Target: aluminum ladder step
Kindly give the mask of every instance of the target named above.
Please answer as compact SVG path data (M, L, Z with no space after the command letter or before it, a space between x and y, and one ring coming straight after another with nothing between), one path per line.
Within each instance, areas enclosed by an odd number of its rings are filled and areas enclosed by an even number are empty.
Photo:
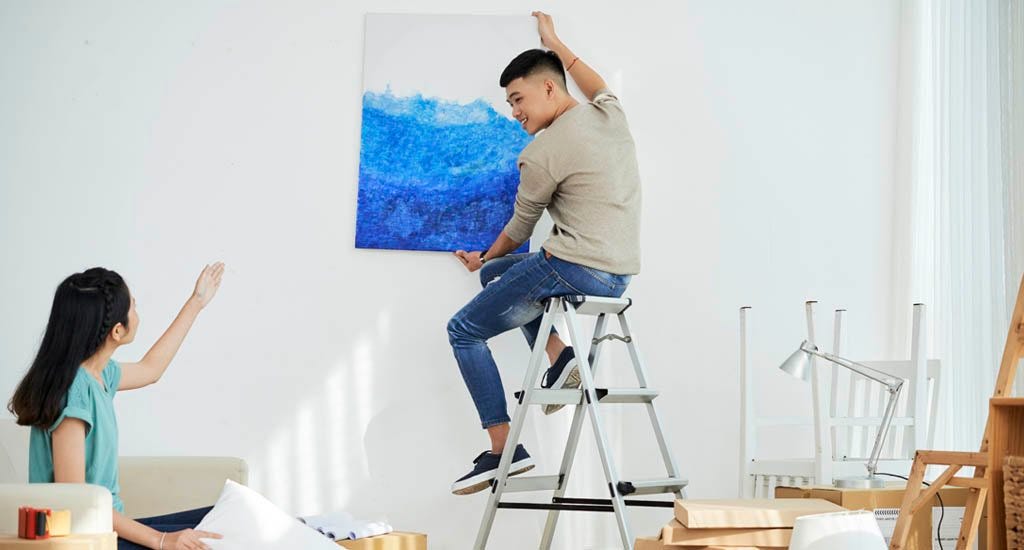
M510 477L506 480L503 491L509 492L550 491L560 489L565 476L559 475L547 475L545 476L522 476ZM496 487L497 480L492 480L491 488L493 492Z
M572 305L575 309L576 313L583 315L593 315L610 314L617 315L622 313L632 305L632 299L628 298L617 298L590 296L564 296L565 302Z
M600 403L651 403L659 394L657 390L646 388L598 388L594 390Z
M689 484L687 479L676 477L617 482L618 493L624 496L631 495L643 495L669 493L673 493L681 490Z
M525 395L523 391L514 392L515 399L521 404L540 404L544 405L553 404L572 405L579 404L583 398L583 391L578 389L534 389L530 394L529 400L525 401ZM618 404L629 403L651 403L659 394L657 390L646 388L598 388L594 390L598 401L602 403L614 403Z

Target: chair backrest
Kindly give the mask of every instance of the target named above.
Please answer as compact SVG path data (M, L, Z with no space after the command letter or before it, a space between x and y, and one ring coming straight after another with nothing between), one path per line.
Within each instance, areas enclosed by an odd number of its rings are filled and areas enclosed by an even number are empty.
M127 513L134 517L150 517L214 505L227 479L243 485L248 484L248 465L243 459L231 457L201 457L193 456L171 457L153 457L121 456L119 460L119 476L122 498Z
M811 385L812 414L805 417L762 417L756 413L754 371L751 364L751 307L742 307L740 311L740 380L741 386L740 495L749 498L760 496L770 497L775 484L804 485L831 485L835 476L861 475L874 442L888 393L883 386L853 373L847 369L813 357ZM941 365L937 359L926 360L927 347L924 304L914 304L910 359L905 360L863 361L858 362L904 380L905 384L879 461L889 468L891 461L910 462L916 450L930 447L934 439L934 423L941 380ZM763 460L757 456L758 428L768 426L794 426L806 429L811 424L814 428L814 456L782 460ZM832 354L842 356L846 347L844 327L846 310L840 309L835 311ZM805 302L806 340L822 348L816 341L815 314L817 302Z
M905 360L861 361L857 362L904 380L904 385L889 432L884 440L880 459L911 462L916 450L930 448L934 438L934 421L941 381L941 365L938 359L925 359L927 352L926 309L923 304L914 304L910 358ZM866 462L876 438L888 395L885 387L834 364L831 369L829 406L826 421L829 426L828 437L832 460L836 462ZM844 357L845 340L844 327L846 311L839 308L835 313L833 354Z

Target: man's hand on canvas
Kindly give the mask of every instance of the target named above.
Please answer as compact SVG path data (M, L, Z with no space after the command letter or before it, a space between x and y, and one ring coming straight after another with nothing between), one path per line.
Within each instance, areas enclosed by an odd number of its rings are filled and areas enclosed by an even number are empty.
M538 31L543 45L549 49L554 49L555 45L559 44L559 40L555 33L552 19L550 15L540 11L535 11L531 14L538 20Z
M463 250L457 250L454 254L463 264L469 272L474 272L480 269L483 264L481 261L482 252L467 252Z

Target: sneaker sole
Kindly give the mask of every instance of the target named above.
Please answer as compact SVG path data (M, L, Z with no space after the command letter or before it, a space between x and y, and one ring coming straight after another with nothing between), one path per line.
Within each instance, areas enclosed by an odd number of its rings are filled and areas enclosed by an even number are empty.
M452 488L452 493L456 495L465 495L477 493L489 487L492 481L496 476L496 471L490 471L460 482L453 483ZM527 458L511 464L509 476L519 475L536 467L531 458Z
M575 364L571 369L565 369L569 373L564 372L562 377L552 386L552 389L578 389L581 383L580 378L578 364ZM551 404L543 406L543 413L548 416L560 410L566 405L562 404ZM577 363L574 358L573 363Z

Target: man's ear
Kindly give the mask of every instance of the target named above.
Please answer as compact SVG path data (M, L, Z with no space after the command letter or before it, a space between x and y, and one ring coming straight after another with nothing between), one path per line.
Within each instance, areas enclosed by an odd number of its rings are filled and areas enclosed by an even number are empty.
M127 336L128 332L125 326L121 323L117 323L111 331L110 335L116 343L120 343Z
M546 95L549 97L553 96L555 92L557 84L551 79L545 79L544 84Z

